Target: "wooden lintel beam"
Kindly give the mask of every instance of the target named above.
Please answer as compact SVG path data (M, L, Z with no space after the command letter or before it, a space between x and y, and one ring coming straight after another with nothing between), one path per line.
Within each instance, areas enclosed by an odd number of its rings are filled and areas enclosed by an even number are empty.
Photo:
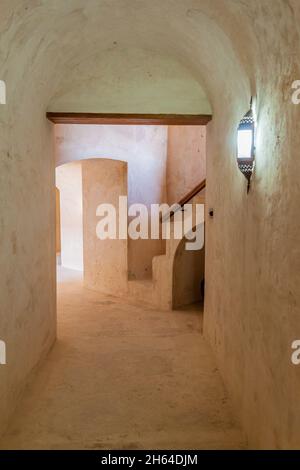
M47 119L56 124L95 124L118 125L199 125L205 125L212 119L212 115L189 115L167 114L133 114L97 113L75 113L53 112L46 112Z

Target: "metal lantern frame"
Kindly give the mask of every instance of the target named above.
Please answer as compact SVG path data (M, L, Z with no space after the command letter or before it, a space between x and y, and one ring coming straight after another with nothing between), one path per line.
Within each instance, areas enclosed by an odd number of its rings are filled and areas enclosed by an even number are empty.
M247 185L247 193L250 189L251 179L254 169L255 165L255 146L256 126L256 122L253 110L252 102L253 101L251 97L250 107L249 111L245 115L240 122L238 127L238 131L250 130L252 134L252 138L251 153L250 158L239 158L237 153L237 160L238 166L240 170L243 174L247 180L248 184Z

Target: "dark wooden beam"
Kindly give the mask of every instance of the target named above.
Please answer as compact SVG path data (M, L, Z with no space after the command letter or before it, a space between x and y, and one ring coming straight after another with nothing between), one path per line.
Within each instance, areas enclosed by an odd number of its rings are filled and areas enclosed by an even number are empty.
M56 124L95 124L118 125L205 125L212 119L212 115L188 115L166 114L133 114L97 113L75 113L53 112L46 112L47 119Z

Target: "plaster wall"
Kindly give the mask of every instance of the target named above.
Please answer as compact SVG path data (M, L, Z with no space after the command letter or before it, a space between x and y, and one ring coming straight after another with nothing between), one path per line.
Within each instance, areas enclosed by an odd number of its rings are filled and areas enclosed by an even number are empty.
M87 160L82 162L83 205L83 223L84 283L86 287L109 294L120 295L127 293L127 274L128 270L127 251L127 239L108 239L100 240L97 235L96 229L98 222L104 217L97 217L96 213L98 207L101 203L112 204L116 209L117 221L119 220L119 196L127 196L127 163L110 160L104 160L100 161L96 159L92 160ZM117 222L115 230L119 230L119 225Z
M60 220L61 242L61 263L63 267L83 271L83 214L82 191L82 169L80 161L63 165L56 168L56 185L59 189L60 197Z
M169 204L176 203L198 184L206 178L206 126L169 126L168 131L168 148L167 171L167 198Z
M57 165L94 158L106 158L123 161L128 164L128 204L139 203L150 204L164 202L166 198L166 178L167 144L168 130L167 126L88 125L56 125L54 129L55 135L55 157Z
M125 41L115 41L110 34L105 40L109 40L109 53L104 56L97 45L92 55L87 55L83 60L75 62L69 73L64 75L59 88L49 104L48 111L91 112L144 113L160 113L211 114L211 108L206 94L197 79L185 65L170 55L166 55L161 47L157 52L151 46L145 50L136 46L126 47Z
M31 70L30 79L28 73L32 55L22 44L13 42L10 35L3 34L7 28L12 32L8 24L12 4L1 2L0 35L0 75L7 82L7 104L0 106L0 263L0 339L6 342L7 364L0 367L0 434L5 429L32 374L45 358L55 341L56 333L55 216L55 168L53 155L54 151L51 125L45 120L42 102L49 100L49 86L44 79L44 71L38 67ZM37 93L36 80L42 80L43 84ZM19 26L15 24L12 29L17 30ZM6 62L4 56L11 56Z
M235 408L248 437L250 448L272 448L277 449L300 448L299 420L300 416L300 369L291 364L291 344L300 334L300 257L299 242L300 224L299 211L300 189L298 182L300 174L299 148L300 142L299 126L300 108L291 103L291 85L295 77L300 77L299 56L299 2L265 1L253 1L246 9L250 22L244 31L245 37L234 44L249 76L250 85L246 94L239 94L232 83L223 94L216 94L214 100L214 122L208 126L207 185L207 207L213 207L216 215L207 222L206 271L206 297L204 330L214 349L226 384L234 402ZM236 166L236 126L249 107L249 95L255 94L258 123L256 167L250 194L246 194L246 181ZM241 6L234 14L235 21L230 25L231 37L236 34L243 16Z

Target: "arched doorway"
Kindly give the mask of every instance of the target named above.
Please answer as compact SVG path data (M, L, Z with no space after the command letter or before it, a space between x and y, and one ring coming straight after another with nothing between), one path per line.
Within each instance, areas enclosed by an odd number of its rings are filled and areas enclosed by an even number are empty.
M193 305L199 304L199 306L203 308L204 300L204 286L205 264L205 246L197 250L186 250L186 244L188 241L185 236L180 242L177 248L174 259L173 268L173 273L172 306L174 310Z

